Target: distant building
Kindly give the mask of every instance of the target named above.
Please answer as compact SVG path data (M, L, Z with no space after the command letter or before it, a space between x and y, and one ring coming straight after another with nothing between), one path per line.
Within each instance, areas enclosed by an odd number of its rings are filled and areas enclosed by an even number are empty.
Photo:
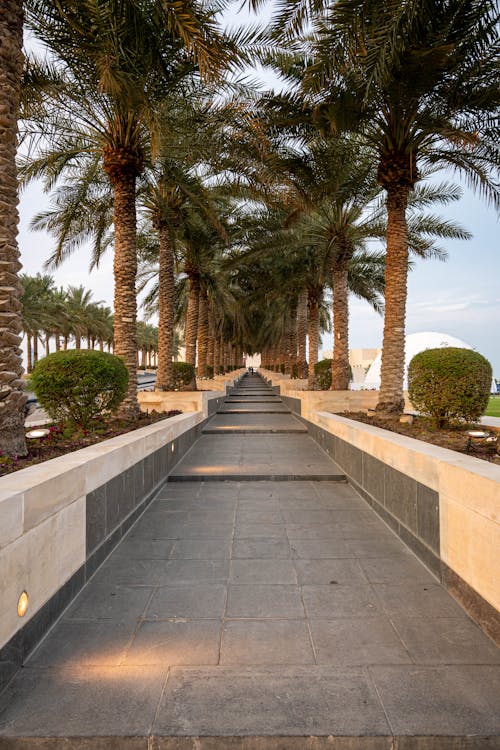
M412 358L418 353L428 349L448 347L452 347L468 349L472 349L473 347L461 340L447 334L436 332L420 332L406 336L405 343L405 359L404 380L403 389L407 390L407 372L408 366ZM366 388L378 390L380 388L381 374L381 355L377 355L366 375L365 384Z
M358 349L349 349L349 361L352 371L353 378L352 382L355 384L364 384L366 374L371 365L379 354L381 350L377 348L360 348ZM322 353L322 359L331 359L333 356L333 350L324 350Z

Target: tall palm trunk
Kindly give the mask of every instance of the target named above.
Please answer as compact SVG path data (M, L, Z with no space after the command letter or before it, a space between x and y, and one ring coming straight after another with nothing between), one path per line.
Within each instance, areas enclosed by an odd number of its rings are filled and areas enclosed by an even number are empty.
M63 350L66 351L68 348L69 338L68 336L64 336L63 346Z
M32 371L33 367L32 354L32 337L30 333L26 333L27 345L27 371L29 375Z
M404 408L403 386L405 349L405 325L407 290L408 260L408 250L406 210L410 188L405 184L387 187L387 241L385 279L385 308L380 390L377 411L387 415L401 413Z
M296 301L292 303L290 311L289 327L288 350L289 351L288 358L289 363L288 366L289 372L292 378L297 377L297 303Z
M220 361L220 338L216 329L214 332L214 361L213 359L214 375L219 374L221 362Z
M34 336L33 337L33 366L35 366L38 361L38 332L35 332Z
M110 157L108 164L105 158L105 167L112 184L114 196L114 230L115 234L114 251L114 353L123 359L129 373L129 377L126 395L119 409L119 417L134 418L140 413L137 397L137 343L136 320L137 309L136 288L137 261L136 234L135 173L133 169L126 169L127 165L121 166L113 153Z
M199 302L198 329L197 337L198 339L198 363L197 372L199 377L206 377L207 373L207 366L209 331L208 302L207 292L203 284L200 291Z
M332 365L332 390L348 390L349 384L349 341L348 318L349 314L348 307L348 270L349 260L346 253L335 264L333 272L333 317L334 343Z
M316 383L315 366L318 360L319 336L319 303L321 295L321 290L314 288L308 288L308 337L309 349L308 382L308 388L312 390L316 388Z
M158 336L158 367L155 390L173 390L173 354L174 332L174 292L175 286L174 257L171 234L169 228L164 222L160 222L158 227L159 233L159 284L158 295L159 313Z
M56 334L55 337L55 349L56 351L60 351L61 346L60 342L60 338L59 334Z
M213 323L210 319L211 317L209 314L209 335L207 349L207 366L214 368L214 352L215 344L214 339L215 337ZM213 374L215 374L215 370L213 368Z
M185 340L186 352L186 362L195 365L196 361L197 330L198 326L199 303L200 283L198 273L194 273L189 276L189 285L188 302L186 318Z
M47 357L50 353L50 334L47 332L45 336L45 353Z
M80 348L81 350L81 339L80 335L75 334L75 349L79 350Z
M22 2L18 0L4 0L0 14L0 128L0 349L1 368L0 379L0 452L12 455L23 455L27 453L24 435L24 407L26 400L22 378L23 369L21 348L22 334L21 304L22 288L17 275L21 268L17 243L18 211L18 191L16 163L17 121L23 64L22 43Z
M306 356L307 334L307 291L305 290L299 295L297 315L297 335L298 357L297 361L298 373L299 378L307 378L308 369Z

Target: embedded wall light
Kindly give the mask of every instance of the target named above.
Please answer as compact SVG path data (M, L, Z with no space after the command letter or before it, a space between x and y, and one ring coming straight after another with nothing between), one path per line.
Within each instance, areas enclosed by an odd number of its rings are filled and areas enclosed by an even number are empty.
M27 611L29 604L29 598L27 592L23 591L20 595L18 601L17 608L17 612L19 617L24 617Z

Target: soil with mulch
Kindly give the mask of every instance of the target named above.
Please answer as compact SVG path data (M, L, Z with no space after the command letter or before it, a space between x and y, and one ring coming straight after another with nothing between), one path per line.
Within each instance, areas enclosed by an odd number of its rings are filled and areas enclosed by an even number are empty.
M113 418L95 420L87 429L77 428L68 424L43 425L43 429L48 429L49 433L46 437L26 440L29 455L22 457L12 457L0 454L0 476L8 474L51 459L98 443L111 438L155 423L182 413L176 409L163 413L151 412L147 414L142 412L136 420L128 420ZM26 432L37 428L30 426Z
M423 417L414 417L413 424L399 423L399 417L389 418L383 418L377 415L369 416L364 412L344 412L340 416L384 429L419 440L456 451L487 461L500 465L500 456L496 452L497 446L500 442L500 431L488 426L472 424L461 424L442 429L435 428L429 420ZM487 431L490 437L497 438L496 442L488 442L484 439L471 441L466 433L471 430Z

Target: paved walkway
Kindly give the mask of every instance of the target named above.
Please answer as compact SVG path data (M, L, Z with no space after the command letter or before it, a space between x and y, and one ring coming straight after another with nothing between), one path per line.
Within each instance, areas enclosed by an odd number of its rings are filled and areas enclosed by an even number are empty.
M0 748L119 750L323 750L450 750L499 748L499 651L345 481L340 470L305 432L303 426L257 377L247 377L226 401L244 400L245 412L233 413L225 407L206 424L205 433L183 460L147 510L30 659L0 702Z

